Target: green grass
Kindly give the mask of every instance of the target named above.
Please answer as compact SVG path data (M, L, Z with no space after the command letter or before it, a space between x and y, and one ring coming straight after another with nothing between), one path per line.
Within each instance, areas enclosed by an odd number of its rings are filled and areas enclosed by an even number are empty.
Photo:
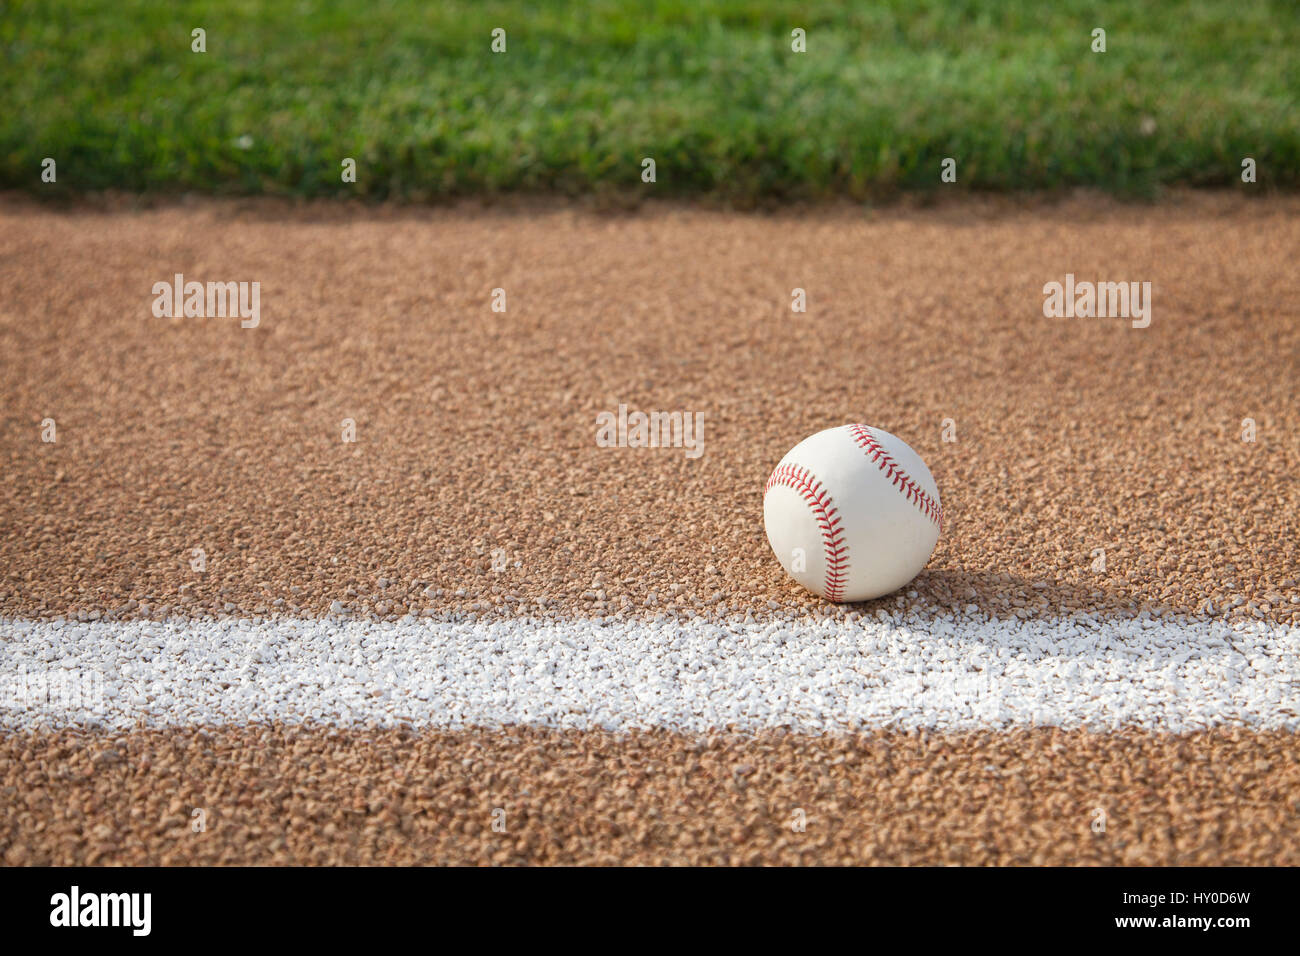
M428 3L421 0L169 3L137 0L0 0L0 185L47 193L117 190L430 199L511 191L715 196L729 201L870 196L938 188L941 158L956 157L960 189L1012 190L1093 186L1124 194L1148 194L1167 184L1226 185L1238 182L1242 156L1256 158L1262 185L1300 186L1300 20L1294 0L1218 0L1093 2L890 0L881 3L684 0L673 2ZM47 155L58 161L58 185L40 184L40 164ZM207 29L207 54L190 53L190 30ZM490 53L490 31L507 29L508 53ZM340 182L342 158L358 160L358 183ZM790 30L808 31L808 53L791 53ZM1089 51L1094 27L1107 29L1108 53ZM640 162L656 159L658 183L640 183Z

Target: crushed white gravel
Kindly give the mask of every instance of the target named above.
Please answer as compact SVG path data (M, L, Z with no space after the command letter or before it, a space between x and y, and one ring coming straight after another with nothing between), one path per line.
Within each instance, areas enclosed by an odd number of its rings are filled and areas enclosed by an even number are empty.
M1300 729L1300 627L1273 624L1149 618L991 619L979 613L935 616L879 611L840 619L761 622L413 619L390 621L341 619L193 620L106 622L0 620L0 726L14 729L77 723L110 727L310 720L344 725L489 726L524 724L571 728L763 729L783 726L809 732L885 726L953 730L1038 724L1103 729L1132 725L1177 732L1232 722L1262 728Z

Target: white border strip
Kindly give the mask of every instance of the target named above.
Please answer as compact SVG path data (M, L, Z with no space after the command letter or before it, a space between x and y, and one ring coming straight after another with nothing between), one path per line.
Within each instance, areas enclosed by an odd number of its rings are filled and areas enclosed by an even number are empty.
M77 724L111 727L311 720L339 725L394 724L449 728L521 724L565 728L710 730L730 726L749 732L778 726L808 732L887 727L956 730L1036 725L1106 729L1135 726L1179 732L1223 724L1300 730L1300 629L1295 626L1140 618L991 619L981 614L942 616L879 612L839 620L751 623L407 619L397 622L340 619L192 620L100 622L0 620L0 726L11 729Z

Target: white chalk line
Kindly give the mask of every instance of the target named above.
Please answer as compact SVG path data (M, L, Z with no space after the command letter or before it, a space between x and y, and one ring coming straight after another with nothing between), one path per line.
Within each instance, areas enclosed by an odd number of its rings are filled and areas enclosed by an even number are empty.
M656 727L696 733L730 726L746 732L781 727L807 732L884 728L959 730L1034 725L1107 729L1133 726L1176 732L1233 724L1263 729L1300 729L1300 627L1277 624L1078 615L1068 618L992 619L981 614L941 615L882 611L843 619L771 622L407 619L395 622L346 619L246 619L103 622L0 620L0 726L11 730L76 724L109 728L314 721L345 726L401 724L439 728L518 725L625 730Z

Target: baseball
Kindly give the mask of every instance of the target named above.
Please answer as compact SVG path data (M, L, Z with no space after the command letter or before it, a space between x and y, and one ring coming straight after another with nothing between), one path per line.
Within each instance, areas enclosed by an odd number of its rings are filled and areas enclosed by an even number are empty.
M796 445L778 464L767 483L764 498L764 524L769 543L784 569L805 588L833 602L863 601L885 595L910 582L926 564L939 538L942 516L937 486L925 463L904 441L885 431L858 423L823 430Z

